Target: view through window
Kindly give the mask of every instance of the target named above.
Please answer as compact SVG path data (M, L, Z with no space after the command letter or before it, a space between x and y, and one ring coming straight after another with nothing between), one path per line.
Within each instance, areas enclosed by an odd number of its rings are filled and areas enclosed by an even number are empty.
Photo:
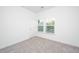
M38 32L45 32L50 33L54 33L55 27L55 20L53 20L46 22L39 20L38 21Z

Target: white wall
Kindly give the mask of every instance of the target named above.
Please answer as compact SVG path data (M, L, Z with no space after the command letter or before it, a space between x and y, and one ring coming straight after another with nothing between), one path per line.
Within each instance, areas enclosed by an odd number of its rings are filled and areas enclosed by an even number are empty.
M25 9L21 7L0 7L0 48L4 48L5 47L16 43L22 41L31 37L35 35L33 34L35 31L35 29L34 29L36 25L35 24L36 21L35 20L34 22L35 18L36 15L30 11Z
M65 43L70 44L75 46L79 46L79 7L55 7L51 9L43 12L38 13L38 19L42 19L43 20L48 19L52 19L53 17L57 20L54 21L56 21L55 26L55 34L51 34L50 32L50 34L46 33L39 33L38 31L38 36L46 38L53 40L54 40Z

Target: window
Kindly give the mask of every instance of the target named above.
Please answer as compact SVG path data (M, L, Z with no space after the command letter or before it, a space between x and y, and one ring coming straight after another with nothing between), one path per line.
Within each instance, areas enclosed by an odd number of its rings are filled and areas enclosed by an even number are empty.
M46 22L38 20L38 32L43 32L50 33L54 33L55 27L55 22L56 21L52 20L48 22Z

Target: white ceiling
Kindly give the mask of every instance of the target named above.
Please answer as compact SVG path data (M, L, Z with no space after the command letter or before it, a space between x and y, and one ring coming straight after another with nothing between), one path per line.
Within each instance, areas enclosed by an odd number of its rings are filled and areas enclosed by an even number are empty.
M22 7L27 9L35 13L36 13L47 10L54 7L55 6L22 6Z

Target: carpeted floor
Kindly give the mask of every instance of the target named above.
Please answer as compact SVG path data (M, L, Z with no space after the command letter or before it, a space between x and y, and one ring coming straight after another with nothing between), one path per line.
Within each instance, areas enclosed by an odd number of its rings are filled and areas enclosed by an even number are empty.
M79 48L77 47L72 46L65 44L54 41L42 38L38 37L35 37L31 38L22 42L18 43L8 47L1 49L0 48L0 53L79 53Z

